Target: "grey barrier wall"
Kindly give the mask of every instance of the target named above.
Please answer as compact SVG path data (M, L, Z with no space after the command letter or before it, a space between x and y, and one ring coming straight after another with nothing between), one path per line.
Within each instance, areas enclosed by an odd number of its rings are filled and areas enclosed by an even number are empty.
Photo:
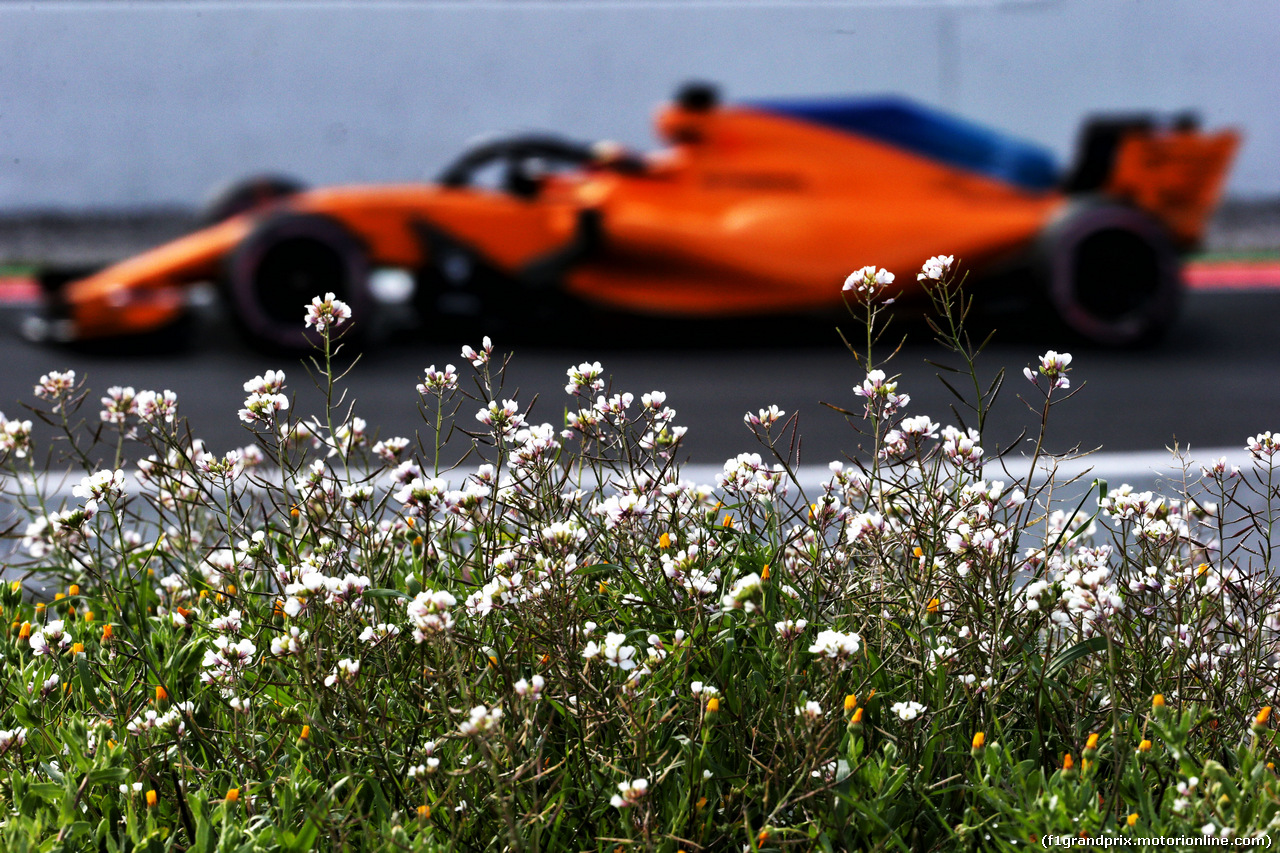
M430 177L471 139L487 132L546 128L585 139L612 138L639 148L651 147L650 112L680 81L695 78L721 82L730 98L898 92L1044 144L1068 160L1082 117L1098 110L1197 110L1210 125L1239 125L1248 137L1227 191L1238 198L1280 195L1280 47L1280 4L1272 0L950 0L848 0L844 2L629 2L625 0L509 0L498 2L259 0L0 0L0 212L193 206L220 181L250 172L279 171L316 183L410 181Z

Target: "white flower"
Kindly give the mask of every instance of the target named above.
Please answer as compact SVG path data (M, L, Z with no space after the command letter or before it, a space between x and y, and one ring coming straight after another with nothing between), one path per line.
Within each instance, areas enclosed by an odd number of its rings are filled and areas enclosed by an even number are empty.
M470 712L468 720L459 725L459 730L463 735L472 736L481 734L495 727L504 715L500 706L495 706L491 709L482 704L473 707Z
M581 655L588 660L601 656L610 667L618 668L625 672L635 668L636 664L634 658L636 651L635 646L625 645L626 635L609 631L603 644L598 644L593 640L589 640Z
M795 716L804 718L808 722L814 722L818 720L822 717L823 713L821 706L817 701L807 701L804 706L799 706L795 708Z
M1066 374L1069 372L1072 356L1067 353L1060 353L1050 350L1040 357L1039 374L1045 376L1051 383L1051 389L1063 388L1069 390L1070 382ZM1034 384L1038 384L1038 376L1028 367L1023 369L1025 377Z
M855 271L847 277L842 288L844 292L852 292L857 296L869 299L873 297L894 281L895 275L882 268L878 269L874 266L866 266Z
M620 809L624 809L634 805L647 794L648 780L643 778L638 778L628 782L618 783L619 794L611 796L611 806Z
M926 710L926 706L914 701L898 702L892 705L891 709L901 720L909 722L914 720Z
M305 329L314 325L317 331L324 333L332 326L336 328L351 318L351 309L347 304L337 299L333 292L327 292L324 297L315 296L305 311Z
M818 634L814 642L809 648L810 653L818 654L833 659L845 659L857 653L860 649L861 636L853 632L844 633L831 629L826 629Z
M944 256L940 255L929 258L922 266L922 270L916 278L920 281L940 281L950 270L954 260L954 256Z

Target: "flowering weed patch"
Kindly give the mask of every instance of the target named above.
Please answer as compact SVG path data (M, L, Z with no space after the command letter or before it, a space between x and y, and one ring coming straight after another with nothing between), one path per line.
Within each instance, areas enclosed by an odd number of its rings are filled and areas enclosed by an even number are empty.
M30 421L4 421L8 499L30 518L14 531L31 572L59 578L57 599L36 603L19 582L5 587L0 716L0 845L6 850L508 850L1023 849L1049 835L1261 835L1278 820L1271 707L1277 701L1280 603L1269 547L1274 516L1243 512L1245 493L1276 498L1275 443L1268 432L1250 439L1254 468L1204 467L1190 493L1171 498L1095 483L1087 501L1060 506L1052 473L1021 483L1003 474L999 449L983 446L983 424L1004 377L979 382L949 257L937 257L919 275L933 284L937 335L969 369L951 377L965 422L944 426L911 407L878 351L891 275L867 266L844 287L860 329L850 451L817 493L803 492L795 476L795 424L773 405L743 417L758 446L728 461L714 484L685 481L679 462L685 434L660 390L637 395L611 387L599 362L569 368L565 404L531 406L504 389L504 366L489 343L462 351L470 369L427 367L418 386L425 426L419 437L375 437L347 399L332 360L347 315L341 301L318 299L304 310L320 342L310 366L327 404L312 416L297 413L281 370L248 380L241 417L253 442L218 456L186 432L172 394L113 387L100 404L70 372L40 378L38 417L61 428L66 460L82 465L94 441L114 448L117 464L86 473L63 507L34 491ZM1050 351L1027 370L1020 397L1044 414L1027 447L1039 471L1050 410L1070 393L1071 356ZM470 443L475 456L450 470L440 464L446 442ZM118 466L133 441L152 449L131 479Z

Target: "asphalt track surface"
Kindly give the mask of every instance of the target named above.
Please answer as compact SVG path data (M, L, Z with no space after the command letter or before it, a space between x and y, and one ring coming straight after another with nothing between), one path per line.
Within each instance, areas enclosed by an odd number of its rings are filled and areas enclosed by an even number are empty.
M1280 428L1280 277L1274 266L1249 271L1229 268L1192 270L1182 319L1164 342L1147 350L1119 352L1074 346L1017 317L1004 318L1001 331L978 362L979 378L985 387L1004 368L1007 378L987 424L988 455L1006 448L1028 450L1027 437L1037 434L1043 395L1021 375L1048 348L1072 350L1072 395L1051 411L1046 445L1049 450L1157 451L1176 442L1195 451L1242 447L1249 435ZM815 466L856 453L862 441L854 424L824 403L858 410L852 390L865 373L839 340L833 320L700 326L597 320L557 328L519 329L495 341L500 350L514 339L504 395L533 406L531 421L560 422L568 400L564 392L566 367L599 359L617 391L665 391L679 423L689 428L684 451L687 462L717 465L736 454L761 448L743 423L743 414L774 403L798 419L799 463ZM111 384L174 391L194 433L217 453L253 440L235 415L245 396L243 382L269 368L285 369L296 415L317 412L320 398L298 359L265 356L244 345L215 310L205 312L185 346L173 352L85 352L30 344L17 334L23 307L14 303L0 311L0 410L10 417L21 415L39 376L49 370L74 368L93 391L83 414L97 420L96 398ZM392 312L376 343L365 352L345 383L354 411L382 436L411 435L424 426L415 387L426 365L456 364L466 381L471 368L460 358L458 342L432 342L433 333ZM957 402L928 361L955 363L918 322L906 322L907 341L886 369L899 375L899 390L912 396L906 414L927 414L943 424L959 422L949 407ZM471 429L477 404L467 402L460 411L460 423ZM856 324L846 320L838 324L852 333Z

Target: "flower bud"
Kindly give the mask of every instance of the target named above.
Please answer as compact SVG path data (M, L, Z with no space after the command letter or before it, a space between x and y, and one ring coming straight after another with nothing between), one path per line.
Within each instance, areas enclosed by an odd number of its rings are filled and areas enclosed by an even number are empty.
M980 731L973 736L971 752L972 757L976 759L982 755L985 749L985 736L984 732Z
M1096 757L1099 737L1098 733L1092 733L1088 736L1083 753L1083 757L1087 760L1091 760Z
M1074 760L1071 754L1067 752L1064 756L1062 767L1062 778L1070 780L1076 778L1078 774L1074 766Z

